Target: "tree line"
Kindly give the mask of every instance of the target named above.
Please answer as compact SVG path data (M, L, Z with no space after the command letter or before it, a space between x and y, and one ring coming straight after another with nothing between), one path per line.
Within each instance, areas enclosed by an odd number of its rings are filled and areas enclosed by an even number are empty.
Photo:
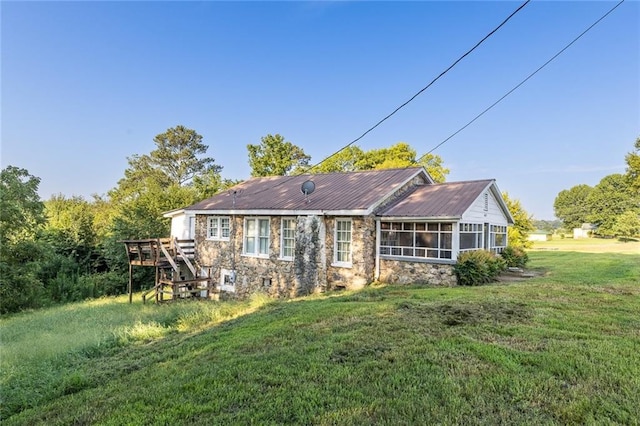
M222 177L223 167L207 154L208 147L196 131L179 125L154 137L155 149L147 154L130 156L123 176L106 195L94 195L91 200L78 196L54 195L44 202L38 195L39 178L16 166L7 166L0 173L0 314L55 304L123 293L127 289L129 268L122 240L164 237L170 234L170 221L162 216L164 212L187 206L225 190L240 182ZM416 150L402 141L387 148L364 150L354 145L314 165L305 151L278 134L261 137L260 144L247 144L248 157L252 177L418 166L424 166L436 182L444 182L449 172L438 155L417 156ZM520 218L514 231L522 236L532 229L530 219L517 200L507 200L513 215ZM139 289L154 282L153 268L133 268L134 288Z
M593 233L598 236L605 237L618 237L622 239L629 239L640 235L640 138L636 138L634 149L625 156L626 170L624 174L613 174L603 177L598 184L593 187L585 184L581 184L559 192L554 202L554 210L556 217L561 220L565 229L569 230L580 227L584 224L591 224L595 226Z

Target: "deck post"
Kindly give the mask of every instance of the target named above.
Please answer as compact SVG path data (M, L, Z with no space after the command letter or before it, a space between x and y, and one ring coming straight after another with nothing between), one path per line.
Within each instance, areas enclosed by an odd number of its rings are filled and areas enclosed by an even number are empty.
M129 267L129 277L128 288L129 302L131 305L132 301L132 266L130 262Z

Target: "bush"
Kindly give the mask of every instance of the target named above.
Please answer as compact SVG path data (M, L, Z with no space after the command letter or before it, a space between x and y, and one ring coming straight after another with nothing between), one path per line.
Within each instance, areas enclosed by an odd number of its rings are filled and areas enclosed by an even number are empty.
M528 255L524 249L520 247L512 246L507 246L501 254L502 257L505 261L507 267L514 267L523 268L527 264L529 260Z
M506 269L506 262L500 257L491 252L483 250L477 250L462 253L458 258L457 264L453 266L456 275L458 284L464 286L473 286L485 284L494 281L499 274Z

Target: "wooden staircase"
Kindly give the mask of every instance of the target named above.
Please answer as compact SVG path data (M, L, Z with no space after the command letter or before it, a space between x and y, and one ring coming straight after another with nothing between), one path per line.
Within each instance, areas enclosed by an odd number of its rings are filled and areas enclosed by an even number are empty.
M132 266L152 266L156 268L155 281L154 287L142 294L143 304L148 299L154 298L157 303L172 300L188 298L208 298L214 293L215 289L210 276L210 269L206 268L206 274L201 273L203 269L195 259L195 241L191 239L181 240L174 238L155 238L157 239L134 240L123 240L126 248L130 267L129 282L129 301L132 302Z

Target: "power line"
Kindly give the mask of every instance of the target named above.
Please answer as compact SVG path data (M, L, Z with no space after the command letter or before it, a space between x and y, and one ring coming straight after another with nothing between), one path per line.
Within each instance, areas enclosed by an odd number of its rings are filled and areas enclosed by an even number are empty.
M470 49L461 56L435 78L431 82L421 89L410 98L359 136L338 150L314 165L307 167L306 170L310 170L357 142L403 108L425 91L455 66L463 59L471 53L509 21L514 16L531 1L527 0L515 10L495 28L485 36Z
M417 161L418 162L444 144L466 128L503 100L526 82L560 55L611 13L626 0L621 0L613 7L586 29L576 37L572 41L559 51L541 66L501 97L466 124L452 134L426 153L421 156Z

